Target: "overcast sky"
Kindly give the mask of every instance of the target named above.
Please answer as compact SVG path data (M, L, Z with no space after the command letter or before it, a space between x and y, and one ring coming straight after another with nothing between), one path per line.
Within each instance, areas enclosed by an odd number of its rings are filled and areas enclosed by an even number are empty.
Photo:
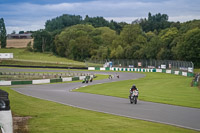
M112 20L119 22L123 21L129 23L137 19L144 18L148 16L148 12L151 12L153 16L155 13L167 14L169 17L169 21L178 21L183 22L195 19L200 19L200 0L0 0L0 18L4 18L5 23L7 31L7 33L11 33L13 31L17 32L22 31L34 30L43 29L46 21L61 15L66 14L80 15L84 18L86 14L92 17L101 16L108 20Z

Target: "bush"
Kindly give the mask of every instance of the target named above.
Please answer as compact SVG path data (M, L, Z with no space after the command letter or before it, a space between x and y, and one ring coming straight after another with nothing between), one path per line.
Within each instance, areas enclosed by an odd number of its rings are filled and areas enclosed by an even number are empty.
M31 45L31 41L27 44L26 51L28 51L32 52L33 50L32 46Z

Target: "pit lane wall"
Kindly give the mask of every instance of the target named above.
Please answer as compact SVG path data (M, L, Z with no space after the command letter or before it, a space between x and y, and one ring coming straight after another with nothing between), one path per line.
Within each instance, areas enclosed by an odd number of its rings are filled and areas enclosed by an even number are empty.
M99 70L106 71L104 70L119 71L125 71L140 72L155 72L166 73L178 75L189 77L193 77L194 75L194 74L190 72L186 72L178 70L163 69L159 69L153 68L154 69L142 68L125 68L111 67L113 68L107 67L88 67L88 70Z
M90 77L94 78L94 75L88 75L90 76L86 76L72 77L63 78L47 79L32 80L28 81L0 81L0 86L5 86L14 85L18 85L33 84L38 84L53 83L58 82L73 81L82 80L86 78L90 78Z

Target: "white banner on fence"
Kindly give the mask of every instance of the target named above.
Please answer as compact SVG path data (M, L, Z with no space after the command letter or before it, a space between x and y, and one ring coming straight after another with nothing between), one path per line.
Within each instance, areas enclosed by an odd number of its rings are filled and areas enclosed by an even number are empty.
M0 59L9 59L13 58L13 53L0 53Z
M100 70L104 70L106 69L101 67Z
M50 83L50 79L42 79L40 80L34 80L33 79L32 84L37 84Z
M171 70L166 70L166 73L171 73Z
M156 69L156 72L162 72L162 69Z
M0 85L11 85L11 81L0 81Z
M187 72L182 72L183 77L184 76L187 76Z
M85 79L86 76L80 76L79 79L81 80Z
M95 70L95 67L88 67L88 70Z
M193 68L192 67L188 67L188 72L193 72Z
M72 81L72 77L67 77L69 78L62 78L63 83L65 81Z
M175 74L178 75L179 73L179 71L175 71Z
M163 69L166 69L166 65L161 65L162 70Z

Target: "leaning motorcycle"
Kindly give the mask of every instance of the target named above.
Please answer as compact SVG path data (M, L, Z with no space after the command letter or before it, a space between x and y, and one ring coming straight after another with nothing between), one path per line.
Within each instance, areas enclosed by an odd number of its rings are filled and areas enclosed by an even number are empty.
M138 94L139 94L137 90L134 90L131 94L129 98L130 98L130 103L133 104L133 103L137 104Z

